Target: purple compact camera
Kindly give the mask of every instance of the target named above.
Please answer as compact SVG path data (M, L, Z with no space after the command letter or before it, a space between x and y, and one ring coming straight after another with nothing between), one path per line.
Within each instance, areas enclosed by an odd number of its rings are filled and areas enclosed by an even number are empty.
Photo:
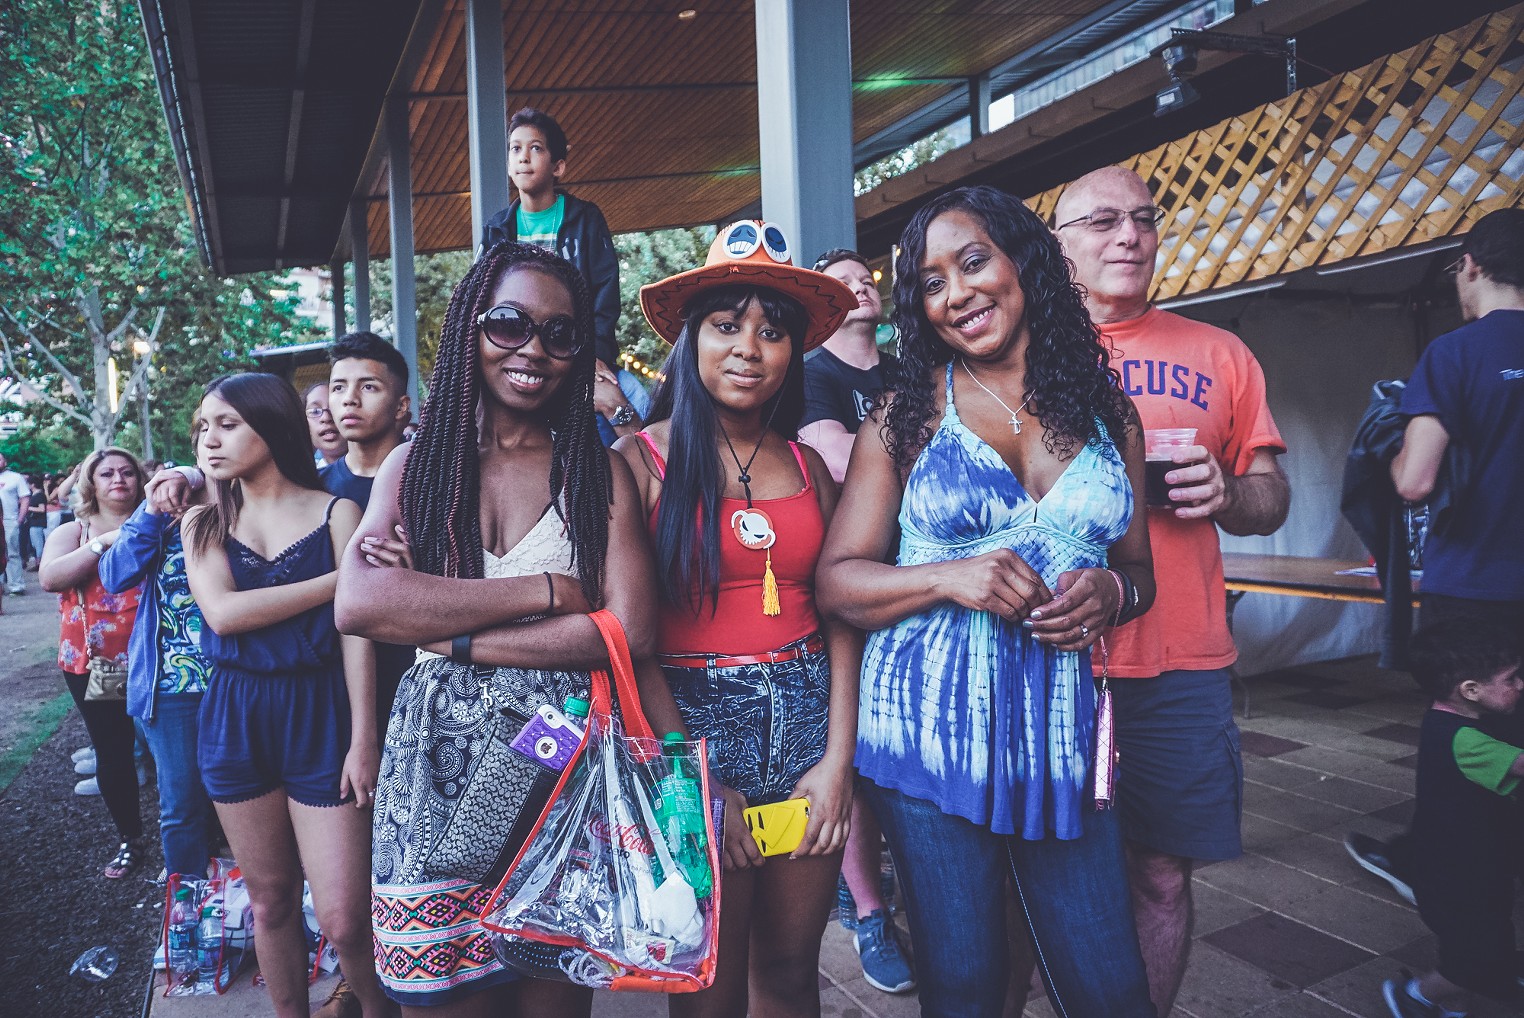
M583 731L569 720L560 710L549 704L540 707L509 745L516 750L535 762L553 771L561 771L570 762L583 737Z

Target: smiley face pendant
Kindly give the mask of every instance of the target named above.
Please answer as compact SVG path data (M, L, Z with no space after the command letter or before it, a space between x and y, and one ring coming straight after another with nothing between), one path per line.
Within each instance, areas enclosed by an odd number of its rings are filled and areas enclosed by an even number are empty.
M776 536L771 519L763 510L752 507L735 511L731 518L732 531L741 545L750 550L761 550L770 548L776 542Z

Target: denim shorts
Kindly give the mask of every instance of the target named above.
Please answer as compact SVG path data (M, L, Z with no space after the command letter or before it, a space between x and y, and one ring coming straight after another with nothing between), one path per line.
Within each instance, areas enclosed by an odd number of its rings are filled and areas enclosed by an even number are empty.
M1127 678L1112 680L1118 757L1116 798L1126 838L1156 852L1197 860L1224 860L1240 856L1243 779L1239 732L1233 718L1230 679L1227 669L1168 671L1155 678Z
M671 691L691 735L707 739L711 776L742 794L751 806L787 800L800 777L823 758L827 741L831 679L826 654L817 650L783 662L709 667L663 666ZM803 639L780 650L800 648Z

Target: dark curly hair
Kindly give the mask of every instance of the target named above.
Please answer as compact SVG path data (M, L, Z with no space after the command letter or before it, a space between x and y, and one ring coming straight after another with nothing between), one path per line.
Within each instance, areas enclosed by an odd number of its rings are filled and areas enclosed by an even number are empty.
M1030 397L1032 409L1043 428L1045 446L1060 456L1070 456L1078 445L1105 438L1120 447L1130 425L1131 410L1100 334L1092 321L1057 240L1039 218L1019 200L995 188L981 186L956 189L929 202L915 213L903 232L895 268L893 323L898 335L898 388L888 407L885 444L901 473L906 473L931 436L934 422L934 397L940 383L931 370L949 362L955 353L938 335L926 316L919 272L926 253L926 233L932 221L948 211L963 210L980 222L991 239L1017 266L1030 332L1023 399Z
M509 271L538 270L560 281L572 295L576 330L583 341L570 373L546 403L547 422L552 432L553 450L548 486L549 502L566 526L583 592L591 604L601 604L612 495L611 468L596 428L592 396L595 367L591 298L581 273L567 261L536 246L503 241L484 253L455 288L441 326L439 348L419 428L409 448L398 504L420 570L449 577L481 578L484 565L480 518L480 479L478 417L481 383L476 319L485 311L497 281Z

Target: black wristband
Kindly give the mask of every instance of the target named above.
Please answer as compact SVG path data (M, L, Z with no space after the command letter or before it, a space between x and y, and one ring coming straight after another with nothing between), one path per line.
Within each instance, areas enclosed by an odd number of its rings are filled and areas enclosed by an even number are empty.
M1123 597L1118 609L1116 625L1120 626L1131 619L1138 600L1138 595L1136 587L1131 578L1123 569L1113 567L1113 571L1123 582Z
M547 616L554 614L555 604L555 595L553 578L551 572L547 571L543 573L547 582L548 596L548 605L546 613Z
M472 664L472 659L471 655L472 637L471 633L453 637L451 644L450 659L456 663L465 664Z

